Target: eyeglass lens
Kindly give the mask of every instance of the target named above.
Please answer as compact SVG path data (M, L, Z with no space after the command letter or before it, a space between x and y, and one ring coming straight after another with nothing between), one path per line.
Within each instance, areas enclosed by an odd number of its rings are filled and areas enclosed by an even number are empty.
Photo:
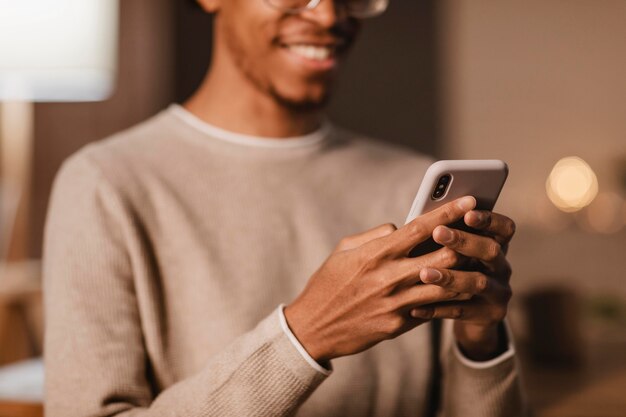
M369 17L378 15L384 12L388 6L389 0L334 0L344 3L349 14L355 17ZM268 4L280 10L288 12L299 12L308 9L312 9L318 5L322 1L329 1L327 0L266 0Z

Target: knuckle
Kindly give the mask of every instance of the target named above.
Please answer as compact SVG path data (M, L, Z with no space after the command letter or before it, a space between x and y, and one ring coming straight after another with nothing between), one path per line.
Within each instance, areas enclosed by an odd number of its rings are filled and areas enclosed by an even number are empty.
M442 270L442 276L440 280L437 284L441 286L450 286L456 281L452 272L448 270L444 270L443 272Z
M493 261L499 257L501 250L501 245L498 243L494 241L493 243L488 246L485 256L487 261Z
M388 235L396 231L397 229L397 227L392 223L386 223L382 225L381 224L380 228L382 232L386 235Z
M414 221L407 225L407 230L409 235L412 237L421 239L427 237L428 233L425 227L422 223L418 221Z
M460 233L451 229L452 230L454 246L458 248L463 248L467 246L468 244L467 237L462 233Z
M404 319L397 315L393 315L388 319L384 329L384 333L389 336L394 336L401 330L404 325Z
M342 250L351 246L350 243L351 243L352 237L344 237L340 239L337 245L337 249Z
M464 309L462 307L458 306L453 308L452 307L450 314L451 318L458 319L462 318L464 313Z
M445 219L449 221L453 221L457 217L457 213L455 209L453 204L447 204L442 207L442 214Z
M419 317L423 319L428 320L432 319L435 313L435 311L433 307L422 307L419 309L420 315Z
M480 274L477 279L476 282L476 293L479 294L483 293L487 291L489 287L489 278L483 274Z
M445 294L445 298L449 299L450 300L457 299L455 298L459 297L460 293L455 291L446 291Z
M451 267L457 265L460 260L460 255L455 251L451 249L447 248L445 248L443 254L442 252L443 262L444 266L449 267Z
M504 306L500 306L496 308L493 311L492 319L495 321L499 322L505 319L505 318L507 314L507 308Z
M516 231L516 223L511 219L506 219L508 220L506 223L506 231L507 235L509 238L513 237Z
M485 227L490 225L492 221L492 212L490 211L482 211L483 219L482 223Z

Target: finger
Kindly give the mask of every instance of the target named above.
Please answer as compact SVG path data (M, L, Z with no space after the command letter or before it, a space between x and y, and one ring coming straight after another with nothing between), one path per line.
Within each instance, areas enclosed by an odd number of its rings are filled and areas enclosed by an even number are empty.
M479 230L494 238L501 246L509 243L515 233L516 225L514 221L508 217L501 214L495 213L488 211L481 211L473 210L465 214L464 220L467 225L477 230Z
M397 284L402 285L414 285L421 282L419 275L421 270L428 267L436 268L453 269L458 268L467 264L469 258L447 247L443 247L433 252L414 258L402 258L396 261L395 266L396 269L393 275Z
M368 230L364 232L346 237L342 238L334 251L341 251L354 249L370 241L390 235L398 229L394 224L387 223Z
M413 318L428 319L445 319L468 320L477 320L494 323L502 320L506 317L507 309L505 305L491 305L472 300L461 302L453 302L442 304L427 306L422 306L411 309L410 314Z
M425 214L419 216L399 229L397 232L388 237L392 242L392 250L399 254L406 256L410 251L414 247L431 236L433 231L438 225L449 224L461 219L468 211L473 209L476 205L476 201L474 197L466 196L453 201Z
M424 268L420 272L419 276L422 282L429 284L436 285L453 292L464 293L475 295L487 295L494 294L500 290L502 286L498 281L489 277L482 273L474 271L458 271L447 269Z
M465 319L471 316L475 316L477 307L472 305L471 301L461 303L456 303L422 306L411 309L410 313L411 317L424 320L437 319Z
M433 285L420 285L408 287L402 291L392 296L393 301L396 309L406 308L408 306L413 307L442 302L468 300L473 296L471 295L447 290L441 287Z
M438 226L433 233L433 239L437 242L466 256L478 259L493 269L497 269L503 266L506 262L504 253L502 251L501 245L492 238L442 226Z

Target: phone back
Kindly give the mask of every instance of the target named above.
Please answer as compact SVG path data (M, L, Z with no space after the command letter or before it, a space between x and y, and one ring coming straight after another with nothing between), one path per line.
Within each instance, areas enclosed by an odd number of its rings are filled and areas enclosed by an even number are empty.
M405 223L410 222L418 216L456 199L468 195L474 196L477 201L476 210L493 210L496 202L508 175L508 167L503 161L497 160L441 160L430 166L425 175L411 209ZM442 248L431 238L417 246L408 255L413 258ZM439 184L439 180L446 175L450 177L447 187L441 197L435 198L434 193ZM462 219L448 226L459 230L472 231Z
M477 210L492 210L502 189L508 175L508 166L502 160L441 160L431 165L425 175L405 223L409 222L419 215L430 211L444 204L466 195L474 196L477 201ZM439 179L446 174L450 174L451 178L445 193L441 198L435 199L432 196Z

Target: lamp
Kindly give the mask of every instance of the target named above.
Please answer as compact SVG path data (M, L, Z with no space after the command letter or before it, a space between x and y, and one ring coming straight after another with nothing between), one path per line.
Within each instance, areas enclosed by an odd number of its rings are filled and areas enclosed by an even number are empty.
M114 88L116 69L117 45L118 0L0 0L0 144L2 184L2 207L4 212L13 212L14 221L3 221L1 233L5 246L10 246L8 257L14 259L24 259L27 255L28 214L30 202L30 190L33 142L33 102L62 102L97 101L106 99ZM4 247L2 251L6 253L8 248Z
M28 234L34 124L34 102L75 102L104 100L112 93L116 77L118 0L0 0L0 209L0 260L13 261L0 263L0 361L0 365L29 356L40 342L34 335L43 333L34 326L25 326L28 313L32 301L36 313L36 294L40 293L37 262L22 262L28 259ZM2 398L13 398L23 408L17 409L14 403L7 403L13 414L21 410L31 415L42 415L43 366L40 359L13 366L11 378L13 382L20 379L30 381L27 389L4 392L0 383L0 415L4 409Z

